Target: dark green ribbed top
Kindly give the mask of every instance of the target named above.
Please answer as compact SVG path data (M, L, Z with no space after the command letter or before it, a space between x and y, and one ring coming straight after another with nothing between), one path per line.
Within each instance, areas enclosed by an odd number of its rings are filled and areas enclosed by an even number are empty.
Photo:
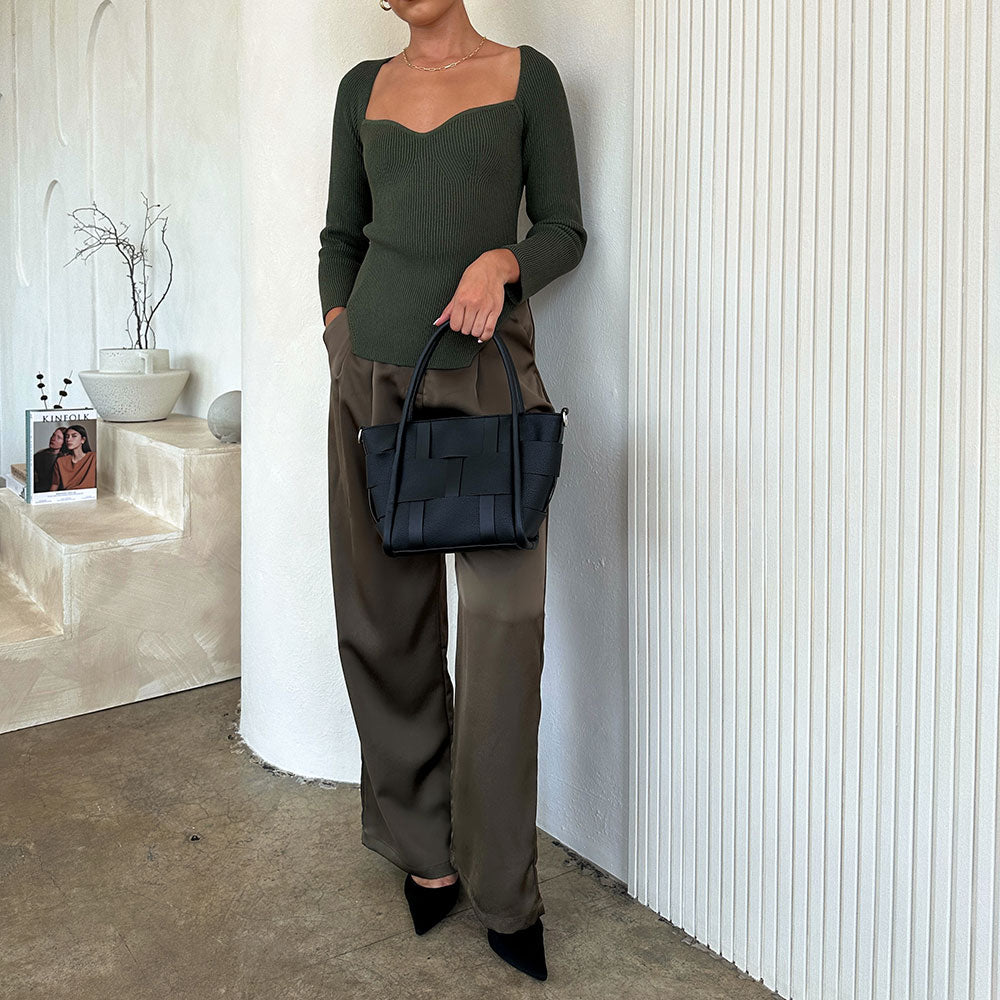
M557 68L547 56L527 44L519 46L522 67L514 99L465 109L428 132L417 132L393 120L364 118L377 70L390 58L362 60L345 73L339 85L334 114L326 226L321 230L318 275L323 318L334 306L346 306L354 353L370 360L413 366L434 329L433 323L453 296L465 268L484 251L504 247L516 254L521 278L507 285L497 328L517 305L580 262L588 237L583 225L573 129L566 95ZM430 368L466 367L484 346L474 338L448 329L432 355ZM522 190L531 225L523 240L516 237Z

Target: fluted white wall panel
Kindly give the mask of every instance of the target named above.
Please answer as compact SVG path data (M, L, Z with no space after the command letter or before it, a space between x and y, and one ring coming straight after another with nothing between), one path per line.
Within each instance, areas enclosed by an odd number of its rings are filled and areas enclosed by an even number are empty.
M867 4L845 0L715 2L638 0L636 5L630 455L633 794L629 883L639 898L787 998L989 999L1000 996L1000 796L998 790L1000 543L1000 7L988 0Z

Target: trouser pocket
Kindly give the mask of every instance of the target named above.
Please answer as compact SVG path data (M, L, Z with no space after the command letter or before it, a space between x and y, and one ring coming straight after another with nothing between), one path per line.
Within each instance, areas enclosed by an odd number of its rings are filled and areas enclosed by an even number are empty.
M350 333L346 308L327 324L323 334L323 340L327 350L331 376L336 379L340 376L347 354L350 349Z

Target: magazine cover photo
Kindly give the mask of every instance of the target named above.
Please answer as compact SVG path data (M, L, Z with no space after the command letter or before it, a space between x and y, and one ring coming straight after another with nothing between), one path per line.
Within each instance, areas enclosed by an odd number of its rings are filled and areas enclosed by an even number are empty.
M58 502L68 500L97 498L97 451L96 412L90 408L62 413L55 413L51 410L30 410L26 412L27 450L27 499L31 502Z

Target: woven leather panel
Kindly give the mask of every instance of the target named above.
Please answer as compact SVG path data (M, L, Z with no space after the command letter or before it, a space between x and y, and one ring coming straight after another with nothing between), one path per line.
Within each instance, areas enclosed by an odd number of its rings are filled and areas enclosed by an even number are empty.
M411 421L406 427L392 544L397 552L409 549L451 551L470 548L515 545L510 440L510 413L485 416L457 416ZM525 533L535 544L560 472L564 424L561 413L532 412L522 414L520 423L522 512ZM389 423L363 429L361 441L366 454L366 474L370 508L381 535L383 530L398 423ZM479 538L479 545L467 543L469 538Z

